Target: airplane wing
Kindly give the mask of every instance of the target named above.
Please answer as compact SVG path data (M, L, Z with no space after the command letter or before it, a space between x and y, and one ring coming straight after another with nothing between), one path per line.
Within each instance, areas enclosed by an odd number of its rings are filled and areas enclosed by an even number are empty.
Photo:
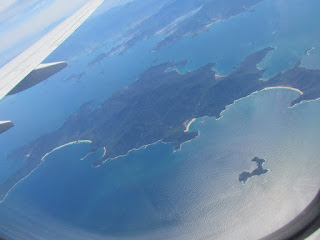
M13 125L11 121L0 121L0 134L6 131L12 127L13 127Z
M90 0L87 4L80 9L71 16L65 20L51 31L30 47L0 69L0 100L8 94L13 94L26 89L40 82L64 68L67 64L64 62L60 62L48 64L41 64L44 59L51 53L76 30L100 5L105 0ZM11 121L6 121L4 122L0 122L0 128L4 126L11 127L14 125L7 123Z
M91 0L84 6L79 10L56 27L50 32L43 37L37 42L18 56L4 66L0 70L0 100L8 93L20 82L32 71L51 53L65 40L92 14L103 1L104 0Z

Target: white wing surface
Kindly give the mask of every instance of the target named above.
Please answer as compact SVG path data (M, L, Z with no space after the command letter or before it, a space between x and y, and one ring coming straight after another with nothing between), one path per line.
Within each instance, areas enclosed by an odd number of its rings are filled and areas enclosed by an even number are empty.
M34 44L18 56L11 61L5 65L0 69L0 100L9 93L12 89L35 69L36 69L41 62L51 53L65 40L93 13L104 0L90 0L89 2L75 13L60 24Z

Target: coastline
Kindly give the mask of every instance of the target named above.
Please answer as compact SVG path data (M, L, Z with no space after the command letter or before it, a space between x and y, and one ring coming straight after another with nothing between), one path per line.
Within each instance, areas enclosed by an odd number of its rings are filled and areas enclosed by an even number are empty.
M92 151L88 152L85 156L80 159L81 161L85 160L90 156L95 153L96 153L100 150L103 149L104 152L103 153L101 157L102 158L105 156L107 151L106 152L106 147L102 147L104 148L101 148L96 151Z
M69 143L62 145L54 149L46 154L42 157L40 162L37 167L34 168L30 173L20 180L10 188L6 194L4 195L2 199L0 199L0 204L4 202L11 191L21 182L28 178L33 172L37 170L40 165L44 162L45 157L46 157L55 151L56 151L63 148L64 147L75 144L83 143L87 143L91 144L93 142L90 140L80 140L76 141L70 142ZM28 157L29 157L29 154L25 156Z
M142 149L146 149L149 146L159 143L169 144L171 143L166 143L161 140L158 140L158 141L148 144L142 146L138 148L133 148L130 150L125 154L117 156L112 158L108 158L102 161L101 164L92 166L92 167L97 168L101 166L106 162L108 161L112 161L122 157L126 157L127 156L132 152L137 151ZM104 156L106 153L106 147L105 149L105 153Z
M261 91L265 91L279 89L286 89L298 92L302 95L303 94L304 94L301 90L296 88L284 86L277 86L273 87L267 87L257 91L252 92L252 93L244 97L240 98L236 100L232 103L224 107L226 108L219 114L220 116L215 120L219 120L223 118L223 113L231 106L237 102L247 98L255 94L256 94ZM288 108L291 108L297 105L296 103L294 106ZM308 100L311 101L315 101L313 100ZM315 100L317 100L316 98ZM298 104L300 104L299 102Z

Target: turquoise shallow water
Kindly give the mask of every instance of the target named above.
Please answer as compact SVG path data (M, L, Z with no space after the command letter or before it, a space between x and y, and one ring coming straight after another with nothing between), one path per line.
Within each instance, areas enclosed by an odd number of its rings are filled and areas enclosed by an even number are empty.
M0 226L18 233L26 230L30 233L45 234L45 229L56 234L73 234L74 240L78 236L75 232L79 229L95 236L126 237L129 233L133 238L142 239L165 237L181 239L211 236L228 240L238 235L237 239L258 238L286 223L301 211L314 198L320 183L319 173L320 168L318 143L320 139L320 131L318 125L320 118L320 101L303 103L292 108L288 108L290 102L298 96L298 92L286 89L275 89L256 93L229 106L220 119L208 118L199 119L191 125L191 130L200 130L200 136L193 141L183 144L181 151L173 152L172 145L158 143L143 149L131 152L126 156L108 162L99 168L92 168L89 161L79 161L89 150L89 145L84 143L74 144L52 153L38 169L11 191L6 200L0 206ZM256 156L266 160L264 167L271 170L267 174L252 178L245 185L239 182L238 177L241 172L256 168L251 159ZM64 231L59 232L59 227L62 223ZM28 222L35 223L27 228ZM256 231L257 224L261 227Z

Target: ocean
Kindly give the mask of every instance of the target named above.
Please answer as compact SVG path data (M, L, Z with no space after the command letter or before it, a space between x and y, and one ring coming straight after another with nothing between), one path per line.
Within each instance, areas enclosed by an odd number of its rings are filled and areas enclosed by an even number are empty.
M300 95L297 91L286 89L274 89L257 92L229 106L220 119L206 117L198 119L190 126L190 131L199 131L200 135L195 139L182 145L181 150L174 152L172 145L159 142L108 162L98 168L91 167L90 159L80 160L90 149L89 143L79 143L68 146L47 156L43 164L11 191L5 201L0 204L0 232L14 239L101 239L109 238L156 239L204 239L208 238L231 239L244 239L261 237L286 223L303 210L316 194L320 184L318 174L320 166L318 156L320 101L304 102L289 109L290 102ZM14 165L6 160L6 155L15 148L49 131L55 130L84 103L94 99L96 106L117 90L126 86L135 80L139 74L153 64L168 61L191 60L181 71L189 71L209 62L217 62L216 69L220 75L229 74L248 54L270 45L276 48L259 66L268 69L265 78L291 66L302 58L304 65L316 68L313 59L320 57L316 41L320 33L317 27L319 2L312 0L305 4L302 0L286 1L266 0L251 11L212 26L212 30L193 37L187 37L156 53L149 52L162 36L146 40L122 55L114 55L93 66L87 66L93 58L106 50L102 47L88 55L75 56L70 62L68 68L54 76L49 80L15 96L8 97L0 103L1 119L11 119L16 126L0 136L0 183L23 164ZM246 184L238 182L240 172L253 170L257 166L250 161L256 156L265 160L264 167L271 170L266 174L252 177ZM71 74L84 72L85 76L78 80L68 78ZM76 34L61 47L66 47L78 38ZM313 47L317 49L305 57L305 50ZM50 60L60 60L64 55L53 55Z
M229 106L219 119L206 117L198 119L191 125L190 130L201 132L197 138L182 145L181 150L174 152L170 144L157 143L140 150L130 152L127 156L108 161L100 168L92 168L89 159L80 160L90 150L88 142L73 144L48 155L38 169L13 189L0 207L0 231L12 231L22 234L45 234L52 231L63 239L58 226L62 223L66 232L77 238L77 230L100 236L123 238L130 236L139 239L149 239L151 234L156 239L164 236L180 239L195 239L210 236L221 239L228 239L238 236L238 239L256 239L286 223L302 211L317 193L320 183L318 173L320 168L318 143L320 139L320 131L318 124L320 117L320 101L305 102L289 109L290 102L300 95L297 91L286 89L274 89L260 91L240 100ZM251 171L257 166L250 161L256 156L266 160L264 167L271 170L267 174L252 177L246 184L240 183L238 179L239 174L244 171Z

